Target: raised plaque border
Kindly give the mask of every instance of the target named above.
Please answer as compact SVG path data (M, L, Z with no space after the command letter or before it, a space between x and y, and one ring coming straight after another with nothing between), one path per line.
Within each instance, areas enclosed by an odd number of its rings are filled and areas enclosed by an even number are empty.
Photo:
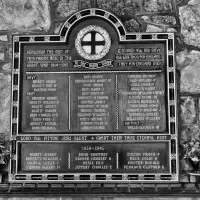
M176 86L175 56L174 33L127 33L121 21L108 11L93 8L80 11L72 15L63 25L58 35L13 35L13 59L12 82L12 92L11 115L11 157L9 179L10 182L89 182L142 182L177 182L179 178L178 139L177 95ZM87 175L78 173L73 175L65 174L32 173L22 174L17 171L17 165L18 155L17 148L19 141L20 134L18 134L19 120L19 108L20 78L20 64L21 44L28 43L28 44L41 43L49 43L66 42L68 38L71 29L76 23L85 18L90 18L95 17L102 18L112 24L117 31L120 42L137 41L148 41L152 42L161 41L165 42L166 46L167 64L167 68L166 73L167 73L168 119L169 120L168 127L171 138L169 142L171 149L170 157L171 163L171 174L168 175L164 174L158 174L154 175L144 174L132 175L124 173L122 174L109 174L103 175L98 178L99 174L92 173ZM86 71L86 73L91 73L91 71Z

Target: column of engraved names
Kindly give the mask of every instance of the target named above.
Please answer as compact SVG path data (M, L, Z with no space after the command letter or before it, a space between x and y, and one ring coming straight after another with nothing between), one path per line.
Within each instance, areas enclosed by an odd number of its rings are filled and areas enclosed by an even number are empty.
M58 144L49 142L50 143L42 143L39 141L36 143L32 143L30 146L30 143L21 143L20 148L21 154L20 152L21 158L21 164L19 165L22 171L63 171L68 169L68 165L69 165L67 154L71 150L64 144L60 143L58 148ZM51 146L51 148L48 147Z
M67 129L66 121L68 120L68 110L66 109L68 104L68 84L66 75L40 74L35 74L33 75L27 75L24 84L24 94L25 98L23 110L23 116L26 116L23 121L23 130L29 132L35 132L62 131L66 131Z
M165 110L165 97L164 76L162 73L134 73L136 74L122 75L119 76L119 92L120 104L119 109L121 114L120 116L121 122L121 126L127 131L136 131L140 132L147 131L145 132L152 131L164 131L166 127L165 120L166 120L165 115L166 115Z
M94 171L105 170L109 170L116 169L116 159L115 152L113 152L111 145L105 144L96 144L92 143L94 144L83 144L78 147L74 147L77 149L71 153L71 160L70 158L71 165L71 169L74 170L84 170L86 171L90 170Z
M60 163L62 159L57 153L29 153L28 156L22 159L25 159L25 163L23 163L23 166L24 170L59 170L60 168Z
M108 74L86 74L82 75L78 74L73 76L72 86L74 91L73 96L73 102L72 100L73 108L73 130L85 132L83 131L112 131L115 126L115 103L114 99L115 89L115 76Z
M160 155L162 154L155 152L157 153L151 153L147 152L141 153L137 152L131 152L133 153L128 153L126 154L127 158L127 161L125 165L124 164L124 169L130 170L156 170L165 169L165 167L160 161Z
M134 173L143 172L156 173L165 172L169 172L169 152L168 143L166 142L152 142L148 141L144 142L140 141L142 142L135 142L131 144L124 144L121 148L121 150L119 154L119 168L124 170L131 171ZM153 141L155 139L152 135L148 138Z

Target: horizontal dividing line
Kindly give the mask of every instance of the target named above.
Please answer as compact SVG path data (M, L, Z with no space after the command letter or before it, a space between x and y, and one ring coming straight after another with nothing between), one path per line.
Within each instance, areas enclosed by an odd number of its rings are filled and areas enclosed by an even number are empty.
M78 73L76 74L89 73L132 73L130 72L138 73L142 73L147 72L145 73L150 73L154 72L155 73L159 73L163 71L161 70L146 70L148 71L142 70L142 71L140 70L138 71L77 71L61 72L26 72L26 74L74 74Z

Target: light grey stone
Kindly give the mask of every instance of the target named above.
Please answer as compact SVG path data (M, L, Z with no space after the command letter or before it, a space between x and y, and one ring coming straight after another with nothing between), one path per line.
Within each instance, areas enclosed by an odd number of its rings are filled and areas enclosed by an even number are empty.
M33 0L35 1L27 0L19 0L15 1L11 0L1 0L0 3L0 30L11 30L13 29L22 31L37 30L48 31L50 27L50 16L49 1L47 0Z
M172 4L171 0L143 0L143 7L146 12L151 12L166 11L172 11Z
M199 79L200 75L200 63L198 62L197 62L192 65L189 65L182 70L181 75L181 88L180 86L181 92L200 93L200 83Z
M183 124L192 124L196 118L196 113L195 102L193 98L192 97L188 97L181 100L183 101L180 106L181 110L181 114L180 116Z
M160 27L148 24L147 27L146 32L162 32L165 31L161 28Z
M64 22L62 23L57 23L54 30L54 34L59 34L61 28Z
M112 13L117 15L118 16L131 15L131 16L135 15L135 14L140 12L141 10L139 3L140 2L138 2L134 0L108 0L97 0L97 4L98 8L104 9L111 12Z
M188 5L193 5L200 4L200 0L190 0L188 3Z
M193 6L188 6L188 5L181 7L180 7L179 11L181 27L181 32L184 37L184 41L186 44L195 46L200 47L200 23L199 25L200 17L200 4L197 4Z
M11 71L11 63L7 63L3 65L2 68L4 71L9 72Z
M78 11L78 0L61 0L58 5L57 10L56 12L58 16L63 17L67 17Z
M0 41L7 42L8 40L8 36L6 35L0 35Z
M10 105L11 87L11 77L10 75L6 75L2 73L0 73L0 103L1 101L0 108L0 132L5 134L5 139L7 139L7 141L10 137Z
M169 32L173 33L177 32L177 30L173 28L167 28L167 32Z
M131 20L125 22L125 26L127 31L130 32L140 32L141 30L140 25L135 19L131 19Z
M181 92L199 93L200 91L200 83L199 79L200 75L200 52L195 50L191 51L184 50L184 51L178 53L176 57L177 64L177 68L181 71L181 81L180 79L181 84L180 86Z

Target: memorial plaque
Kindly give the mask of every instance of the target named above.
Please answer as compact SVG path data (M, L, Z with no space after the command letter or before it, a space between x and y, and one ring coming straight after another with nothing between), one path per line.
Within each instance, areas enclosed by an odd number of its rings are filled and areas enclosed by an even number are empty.
M100 9L89 9L73 14L63 25L58 35L13 35L13 64L12 97L12 159L10 167L10 182L115 182L173 182L178 181L178 142L177 121L176 72L174 56L175 52L173 33L127 33L121 21L111 13Z

